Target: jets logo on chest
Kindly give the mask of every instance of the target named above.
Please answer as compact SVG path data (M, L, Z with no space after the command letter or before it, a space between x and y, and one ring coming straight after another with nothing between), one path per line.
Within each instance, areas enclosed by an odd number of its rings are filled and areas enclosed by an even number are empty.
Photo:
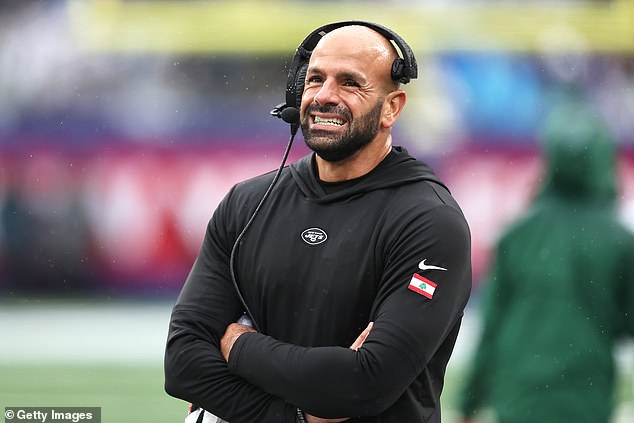
M314 227L305 230L301 233L301 237L303 241L310 245L317 245L322 243L326 241L328 237L325 231L319 228Z

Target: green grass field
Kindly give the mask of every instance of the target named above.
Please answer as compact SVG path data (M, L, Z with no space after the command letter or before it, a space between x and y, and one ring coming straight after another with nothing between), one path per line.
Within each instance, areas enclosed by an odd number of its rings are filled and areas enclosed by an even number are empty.
M0 406L49 407L101 407L102 422L146 422L161 423L182 422L187 410L187 403L171 397L164 392L162 368L133 365L107 365L31 364L15 364L9 366L0 364Z

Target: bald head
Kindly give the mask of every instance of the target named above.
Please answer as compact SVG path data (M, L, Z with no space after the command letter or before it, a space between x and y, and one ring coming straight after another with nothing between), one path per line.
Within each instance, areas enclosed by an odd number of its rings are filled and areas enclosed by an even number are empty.
M393 90L398 89L399 85L398 81L393 80L391 76L392 63L399 58L396 50L392 43L382 35L374 30L368 27L360 25L351 25L338 28L324 35L314 49L313 54L330 56L355 57L365 61L377 71L377 75L384 81L388 90Z

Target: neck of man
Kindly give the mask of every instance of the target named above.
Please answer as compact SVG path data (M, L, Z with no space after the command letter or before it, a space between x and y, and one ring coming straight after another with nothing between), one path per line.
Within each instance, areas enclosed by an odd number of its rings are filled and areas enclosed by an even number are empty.
M380 137L374 140L346 159L336 162L329 162L316 155L316 160L318 176L321 181L328 182L341 182L361 177L375 168L390 153L392 146L392 142L391 133L384 137Z

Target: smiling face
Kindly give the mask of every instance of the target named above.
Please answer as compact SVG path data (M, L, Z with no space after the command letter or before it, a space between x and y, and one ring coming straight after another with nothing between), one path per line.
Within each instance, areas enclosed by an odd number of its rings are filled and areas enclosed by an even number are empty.
M322 158L330 162L337 162L347 158L382 136L387 137L387 131L394 121L385 119L385 114L390 111L389 103L392 93L399 87L390 77L391 64L397 56L389 42L379 34L366 27L358 26L350 26L338 29L325 35L317 45L311 57L307 72L300 113L302 131L306 144Z

